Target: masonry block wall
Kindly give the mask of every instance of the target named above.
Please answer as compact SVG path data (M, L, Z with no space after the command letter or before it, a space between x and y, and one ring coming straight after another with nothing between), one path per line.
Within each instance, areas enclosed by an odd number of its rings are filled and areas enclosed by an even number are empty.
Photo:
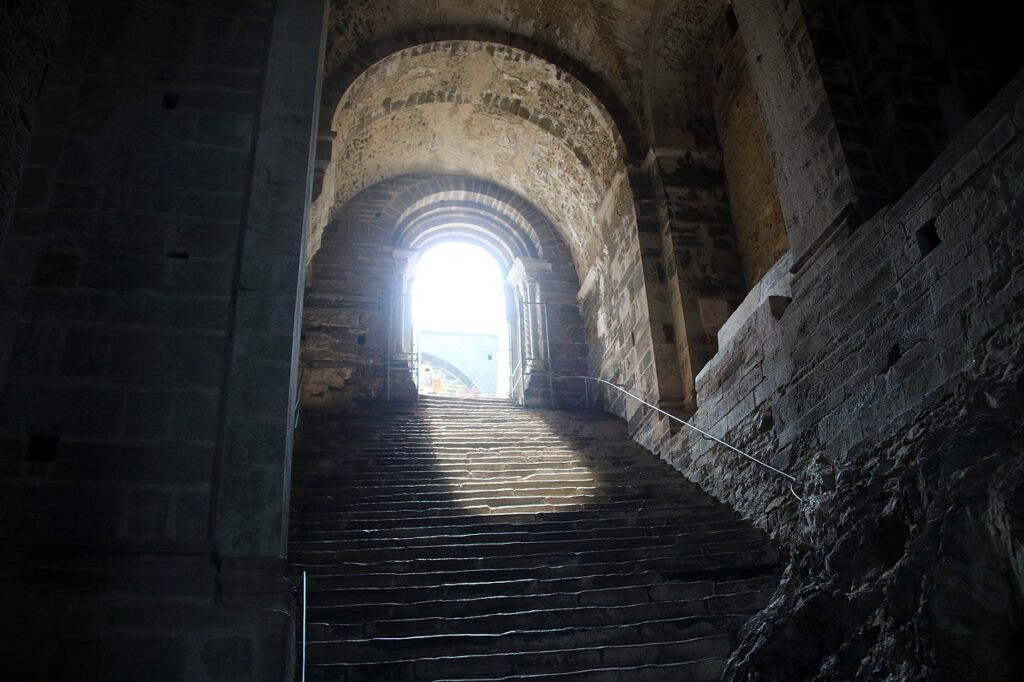
M0 15L0 44L4 45L0 65L0 82L3 86L0 96L0 158L4 159L0 171L0 247L7 235L18 182L23 172L23 162L29 151L30 138L35 118L35 111L44 76L51 67L55 49L60 41L68 4L66 0L40 0L32 2L7 3ZM32 152L32 158L41 162L51 151L45 140L39 140ZM54 70L59 71L61 61L75 59L74 50L69 50L58 56ZM15 262L4 261L4 270L15 267Z
M1011 605L1022 585L999 577L1018 560L983 528L964 536L977 554L973 560L941 553L935 529L965 514L984 515L995 470L1017 461L1013 450L992 442L958 452L940 447L960 429L969 430L987 405L987 420L1016 431L1015 400L1008 396L1020 382L1024 272L1021 248L1024 147L1024 77L1022 73L964 131L898 203L831 241L795 276L791 303L781 314L766 301L698 377L696 425L797 476L796 490L808 502L798 503L782 479L685 430L662 449L663 456L703 486L779 536L798 554L797 564L822 575L796 574L775 615L765 615L769 634L751 635L749 653L787 641L780 616L810 594L843 600L853 589L890 590L886 571L898 569L905 583L925 585L932 567L920 564L920 557L940 552L944 568L936 569L953 585L991 575ZM996 679L1009 671L1011 646L1005 639L1020 628L1012 611L997 610L978 622L966 614L973 608L934 599L924 590L915 606L934 614L939 623L926 626L909 612L843 611L838 639L823 641L824 657L841 649L844 636L869 650L840 674L852 676L862 659L895 667L905 656L888 651L866 631L872 616L883 628L914 627L937 639L948 622L968 623L982 634L970 641L928 648L950 670L985 670ZM832 606L809 607L801 637L821 637L809 631L836 617ZM746 679L739 662L730 679ZM790 668L779 674L800 676L802 669ZM1019 548L1020 534L1007 542Z
M1 302L0 431L4 657L11 679L281 679L287 669L291 622L282 561L291 384L310 152L313 117L324 3L213 2L197 7L165 2L74 2L33 114L30 98L23 105L33 136L3 257ZM40 13L10 24L11 31L40 36L41 44L26 60L24 74L38 76L47 40L41 25L55 20L56 10L37 3ZM280 314L274 320L253 320L269 310Z
M751 81L747 49L739 30L730 31L727 22L716 40L715 74L712 97L715 125L722 150L722 162L729 194L728 201L744 278L744 289L748 291L754 288L771 268L789 251L789 240L779 200L761 115L761 107Z

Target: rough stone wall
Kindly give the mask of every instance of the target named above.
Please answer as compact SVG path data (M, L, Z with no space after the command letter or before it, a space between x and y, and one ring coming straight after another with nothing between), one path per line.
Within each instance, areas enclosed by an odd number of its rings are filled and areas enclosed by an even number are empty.
M36 102L55 50L61 37L68 4L67 0L36 0L29 2L8 2L0 12L0 115L0 248L4 243L13 210L16 190L26 156L35 117ZM54 151L44 140L38 140L34 146L29 162L44 162ZM14 267L14 263L0 260L0 270ZM71 51L59 56L58 60L74 59L75 55ZM60 72L62 66L58 63L54 70Z
M1019 427L1020 347L1024 286L1021 251L1024 144L1024 77L1021 73L951 145L907 195L848 234L839 235L797 274L788 308L765 303L721 350L699 379L696 425L796 475L803 505L790 496L785 481L684 430L662 452L678 469L771 531L794 550L796 562L775 609L752 627L730 679L787 679L814 675L848 677L858 675L955 679L966 670L988 671L997 680L1013 661L1003 638L1020 632L1019 571L1019 517L986 501L1021 495L1018 486L987 497L986 487L1021 459L1011 431ZM965 631L978 633L955 646L948 637ZM774 669L781 655L800 667Z
M729 192L728 202L740 257L742 262L746 290L753 289L766 273L790 248L764 132L759 102L751 84L746 47L739 32L733 32L731 37L723 37L724 44L717 51L713 104L717 131L723 154L723 164Z

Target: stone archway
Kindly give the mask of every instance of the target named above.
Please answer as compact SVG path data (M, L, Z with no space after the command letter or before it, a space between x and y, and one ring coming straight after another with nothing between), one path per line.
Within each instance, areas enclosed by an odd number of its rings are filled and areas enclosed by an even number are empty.
M547 373L576 374L586 371L588 347L577 301L579 286L570 252L548 219L535 206L506 189L472 178L422 174L394 178L366 189L342 207L324 233L320 250L312 260L306 293L302 359L304 400L311 405L348 404L356 400L410 399L415 391L407 361L413 351L408 295L417 255L441 241L456 239L478 244L494 255L507 281L508 316L513 329L513 356L531 360L520 364L518 397L528 403L579 404L583 399L573 387L551 383ZM523 304L527 302L541 302L544 307Z
M561 65L517 46L466 38L409 45L390 43L372 56L378 61L355 60L348 71L356 70L330 121L333 139L319 146L331 150L329 163L321 161L324 188L313 204L311 253L318 247L325 229L350 200L377 183L411 174L432 173L469 177L506 189L534 206L564 244L577 280L583 283L578 297L565 303L582 309L585 333L573 341L590 344L589 373L628 384L658 403L675 404L683 390L671 327L672 319L662 263L662 247L649 171L639 157L638 128L609 102L611 95L600 88L594 90ZM610 407L628 417L635 409L623 402Z

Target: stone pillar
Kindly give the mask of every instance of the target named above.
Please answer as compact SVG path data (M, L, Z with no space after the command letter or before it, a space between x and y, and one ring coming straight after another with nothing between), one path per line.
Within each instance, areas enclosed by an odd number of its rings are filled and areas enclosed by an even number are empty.
M275 12L250 186L243 219L240 263L236 277L218 451L215 467L215 499L212 508L212 532L218 563L218 584L224 602L266 604L286 608L288 599L283 573L286 565L288 508L294 412L307 245L315 128L324 50L327 4L324 0L297 0L279 4Z
M733 4L741 33L747 49L753 86L759 99L771 159L796 271L857 211L858 196L803 14L801 3L784 0L736 0Z
M390 304L392 351L400 353L413 352L413 328L411 288L419 253L416 251L396 248L392 250L394 265Z
M514 291L516 300L516 317L513 321L517 333L513 335L517 347L510 350L515 353L516 361L512 364L519 366L523 384L519 390L526 390L528 403L541 400L539 390L548 391L548 385L531 389L531 371L537 369L548 370L552 368L551 358L547 357L545 337L549 330L543 327L544 313L542 306L533 304L542 301L540 279L552 270L551 263L543 259L516 258L506 277L506 281Z
M391 286L387 295L388 300L384 302L388 337L385 347L384 365L390 380L389 399L402 401L413 400L418 386L418 379L413 375L420 370L414 361L414 354L417 350L414 340L411 288L419 252L397 248L390 251L394 262Z

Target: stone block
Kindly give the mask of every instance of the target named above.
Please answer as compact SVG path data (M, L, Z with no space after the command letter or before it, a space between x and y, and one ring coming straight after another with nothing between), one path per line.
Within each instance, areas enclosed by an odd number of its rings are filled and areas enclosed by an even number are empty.
M98 293L77 291L62 291L58 292L31 290L28 294L26 305L26 313L34 318L43 320L112 322L129 323L142 321L144 307L144 298L123 294Z
M125 435L136 437L154 438L167 434L168 420L170 409L170 394L164 392L142 391L131 391L127 403L124 431Z
M142 679L151 682L186 682L187 645L183 637L164 637L112 636L108 638L84 637L63 639L58 646L49 671L50 679L104 680L108 682L137 682Z
M220 680L228 681L248 679L253 679L253 665L255 658L255 644L252 638L239 636L213 638L203 642L200 655L204 668L203 678L213 681Z
M978 143L978 149L983 163L987 164L1015 138L1016 132L1010 113L1007 113L998 120L992 129L987 132Z
M201 297L161 296L148 296L144 318L145 324L157 327L169 327L182 330L204 330L222 332L227 330L229 313L229 299L225 297Z
M180 540L207 540L210 523L210 494L207 490L203 492L179 492L174 497L173 536Z
M941 180L942 195L948 199L952 199L963 185L982 167L981 155L977 148L972 148L964 154Z
M50 478L54 480L79 481L100 481L128 485L158 485L186 489L200 489L209 485L213 455L213 446L161 445L140 445L132 444L76 442L72 440L61 441L57 456L51 468Z
M103 375L106 369L110 345L110 333L104 329L89 327L76 327L68 330L65 337L63 353L61 357L60 370L63 375L69 377L98 377Z
M162 290L166 292L181 295L213 296L226 297L231 295L233 283L233 265L229 260L195 259L167 259Z
M162 286L164 261L158 258L127 257L123 254L94 254L87 259L82 268L80 284L83 288L100 289L125 292L145 290L157 290Z
M128 492L125 497L124 524L123 534L128 537L135 538L162 538L167 537L170 511L171 511L171 494L150 490L136 492Z
M50 376L56 363L61 331L57 326L44 324L22 324L18 328L10 354L9 372L12 377L41 381Z
M191 391L174 393L170 418L170 431L185 442L211 442L216 438L218 413L218 396L212 391Z
M44 287L69 287L74 286L77 278L80 262L80 257L74 254L43 252L36 255L31 281L33 286Z

